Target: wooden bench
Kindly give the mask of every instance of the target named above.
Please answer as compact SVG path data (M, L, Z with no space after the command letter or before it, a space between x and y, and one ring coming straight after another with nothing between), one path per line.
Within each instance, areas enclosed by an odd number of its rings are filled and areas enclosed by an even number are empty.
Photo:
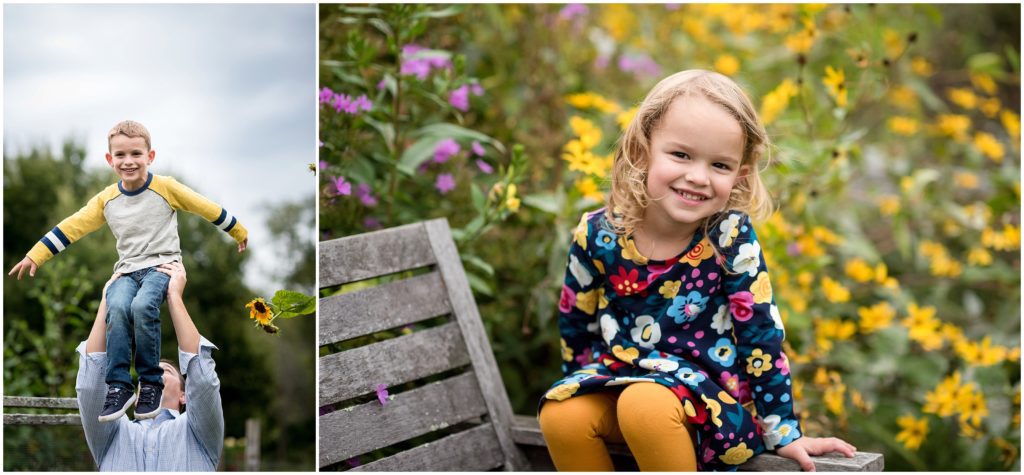
M77 411L78 407L77 400L72 398L31 397L12 396L3 396L3 403L4 411L3 420L4 425L81 425L81 419ZM6 408L14 408L23 409L27 408L40 409L47 411L74 410L74 413L47 413L43 414L13 413L7 413Z
M483 325L446 220L438 219L322 242L319 255L319 284L324 296L319 299L320 356L319 361L319 467L366 471L413 471L554 470L535 416L514 415ZM834 455L813 458L820 471L881 471L884 459L878 454L858 453L855 459ZM744 470L771 471L800 471L796 462L771 454L761 454L740 467ZM609 446L618 467L636 469L626 446ZM387 388L387 398L377 392L380 385Z

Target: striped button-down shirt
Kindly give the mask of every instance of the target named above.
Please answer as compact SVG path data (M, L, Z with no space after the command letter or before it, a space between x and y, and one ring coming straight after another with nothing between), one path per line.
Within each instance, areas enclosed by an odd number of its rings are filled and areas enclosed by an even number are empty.
M212 352L217 347L201 336L199 355L179 350L179 363L183 374L187 375L186 388L186 412L182 415L170 410L171 421L166 414L156 420L130 421L126 415L113 422L98 422L97 418L103 406L107 388L105 381L107 358L105 352L85 353L86 342L82 342L78 347L80 363L76 386L78 402L87 443L100 471L214 471L220 458L224 435L224 423L219 379L216 373Z

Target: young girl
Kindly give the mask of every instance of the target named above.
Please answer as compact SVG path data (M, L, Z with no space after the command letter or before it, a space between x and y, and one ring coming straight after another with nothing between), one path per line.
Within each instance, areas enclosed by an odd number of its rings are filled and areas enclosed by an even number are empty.
M613 471L604 442L627 443L642 471L734 470L755 455L769 449L797 461L804 470L814 470L809 456L837 450L851 458L856 448L840 439L803 437L793 407L789 364L781 345L785 333L750 216L764 218L772 207L758 172L758 163L768 145L767 134L747 96L732 80L715 72L692 70L676 73L657 84L644 100L624 134L614 161L612 187L606 208L584 215L574 234L559 308L564 377L548 390L541 402L540 424L555 466L560 470Z

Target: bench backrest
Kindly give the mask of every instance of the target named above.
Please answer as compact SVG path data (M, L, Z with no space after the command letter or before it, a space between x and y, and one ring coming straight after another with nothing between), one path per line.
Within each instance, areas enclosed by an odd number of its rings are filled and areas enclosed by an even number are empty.
M27 397L17 396L3 396L3 405L5 411L3 421L4 425L81 425L81 419L77 411L78 407L76 398ZM28 408L54 410L75 409L75 413L47 414L35 414L7 413L6 408Z
M320 244L319 275L321 289L363 281L357 290L322 297L319 301L319 330L321 350L319 361L319 466L324 467L347 461L354 466L362 454L386 455L354 468L360 470L411 471L442 471L524 470L527 463L511 437L512 409L449 228L444 218L327 241ZM383 383L392 397L379 402L376 389Z

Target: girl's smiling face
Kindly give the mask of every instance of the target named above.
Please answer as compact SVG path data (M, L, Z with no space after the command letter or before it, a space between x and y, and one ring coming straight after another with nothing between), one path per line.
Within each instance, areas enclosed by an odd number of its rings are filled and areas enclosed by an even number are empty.
M742 164L744 144L744 133L738 120L723 107L712 102L699 93L676 97L652 133L649 146L650 153L647 180L647 194L651 201L645 212L644 220L663 229L680 227L685 233L694 230L699 222L724 208L736 181L747 173L748 167Z

